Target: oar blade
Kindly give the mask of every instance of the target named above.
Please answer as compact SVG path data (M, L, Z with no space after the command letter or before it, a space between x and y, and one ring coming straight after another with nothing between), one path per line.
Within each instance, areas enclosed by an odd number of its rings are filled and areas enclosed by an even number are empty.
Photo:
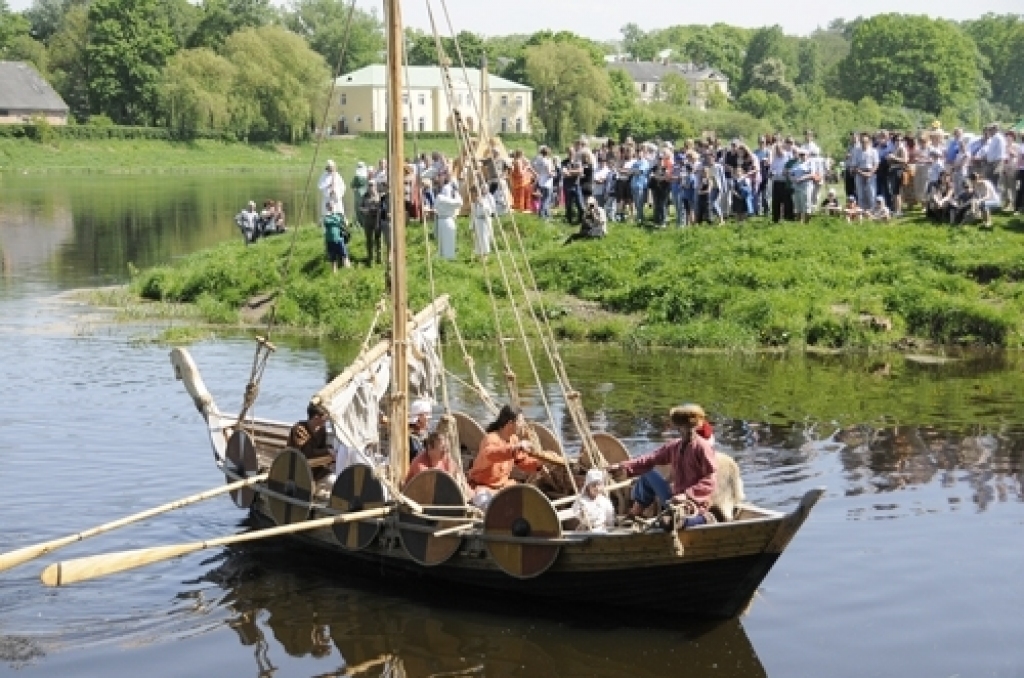
M206 547L204 542L189 543L133 550L86 557L56 563L49 566L42 572L41 579L46 586L56 587L89 580L186 555Z

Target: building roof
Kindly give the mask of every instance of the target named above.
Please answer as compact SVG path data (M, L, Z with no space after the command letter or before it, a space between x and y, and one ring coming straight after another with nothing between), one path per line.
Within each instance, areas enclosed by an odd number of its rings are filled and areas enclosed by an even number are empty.
M0 61L0 109L67 113L69 109L67 105L62 99L31 65L24 62Z
M338 77L336 81L338 86L366 86L385 87L387 79L386 66L379 64L374 64ZM442 87L441 67L436 66L409 66L407 73L403 68L402 77L407 80L406 86L416 89L430 89ZM533 91L530 87L494 75L489 73L488 83L491 90L504 90ZM467 87L467 80L462 69L452 67L451 74L453 85L458 88ZM474 88L480 88L481 72L476 68L468 68L468 85Z
M692 63L672 63L628 61L609 62L608 67L624 70L630 75L635 82L660 82L666 75L675 74L691 80L705 80L709 79L727 81L727 78L715 69L705 66L699 66Z

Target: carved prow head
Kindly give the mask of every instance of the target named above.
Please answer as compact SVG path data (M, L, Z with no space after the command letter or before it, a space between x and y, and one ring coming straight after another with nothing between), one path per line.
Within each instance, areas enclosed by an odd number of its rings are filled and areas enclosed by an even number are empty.
M170 360L175 372L175 378L184 382L187 391L192 398L197 409L206 419L216 408L213 399L201 377L198 368L186 348L174 348L170 353Z

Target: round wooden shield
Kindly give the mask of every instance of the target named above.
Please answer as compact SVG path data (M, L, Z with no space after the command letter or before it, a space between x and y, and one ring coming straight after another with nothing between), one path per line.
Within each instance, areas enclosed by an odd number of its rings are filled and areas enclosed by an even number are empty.
M279 453L272 463L266 487L274 494L266 494L267 508L276 524L283 525L304 521L308 518L313 492L313 479L311 469L305 456L297 450L289 448Z
M345 513L383 507L385 503L385 495L383 486L379 479L375 476L371 467L361 464L356 464L345 468L338 476L333 486L329 504L331 508ZM341 546L349 550L362 550L369 546L377 536L381 525L375 520L336 524L332 526L335 537Z
M485 436L485 432L478 422L477 422L468 415L460 412L452 412L451 416L456 420L460 446L460 453L471 460L476 457L479 449L480 443Z
M555 509L541 491L531 485L516 485L504 489L495 495L487 509L484 520L484 536L492 536L540 539L561 537L561 526ZM523 579L537 577L548 569L555 561L560 551L560 545L528 544L485 539L486 549L500 569L511 576Z
M245 478L258 473L258 459L254 443L250 435L245 430L236 430L228 440L226 451L226 458L229 468ZM255 498L255 492L250 486L230 492L230 497L239 508L247 509L251 506ZM237 481L233 478L226 476L226 483L232 483Z
M555 452L561 455L563 450L562 445L552 431L543 424L536 422L530 422L541 444L543 450Z
M621 441L611 434L602 432L592 433L594 442L608 464L613 464L618 462L627 461L630 457L628 450ZM581 451L579 461L582 468L589 470L591 463L589 456Z
M434 566L445 562L457 552L463 539L457 534L448 536L434 537L427 533L418 530L402 529L402 525L413 525L433 528L439 530L456 525L449 521L439 522L410 512L406 508L399 513L399 529L403 546L411 558L421 565ZM455 479L445 472L438 469L429 469L416 475L402 490L405 496L422 505L451 508L430 508L430 514L439 516L457 517L466 516L466 501Z

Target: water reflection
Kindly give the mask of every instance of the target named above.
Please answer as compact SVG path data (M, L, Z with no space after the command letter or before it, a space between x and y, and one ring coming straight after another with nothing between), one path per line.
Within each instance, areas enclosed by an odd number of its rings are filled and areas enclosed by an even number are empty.
M456 590L412 592L403 589L404 598L394 597L378 583L347 581L343 575L326 574L323 564L305 560L281 547L261 546L229 550L220 564L189 585L198 587L181 595L210 597L221 591L218 603L230 613L228 624L253 655L253 676L272 676L294 657L310 662L305 672L323 676L465 676L477 675L582 676L617 676L714 675L728 677L754 678L767 675L739 621L688 627L676 619L638 620L654 626L639 626L624 613L601 608L599 591L578 610L545 610L463 599ZM202 587L212 584L217 588L201 593Z
M140 268L167 263L174 258L238 236L232 217L250 200L274 199L284 201L286 213L297 220L305 175L220 174L212 176L107 175L37 176L3 175L0 196L0 249L3 253L3 275L43 279L63 287L120 283L127 279L129 262ZM309 199L305 214L312 214L313 200Z

